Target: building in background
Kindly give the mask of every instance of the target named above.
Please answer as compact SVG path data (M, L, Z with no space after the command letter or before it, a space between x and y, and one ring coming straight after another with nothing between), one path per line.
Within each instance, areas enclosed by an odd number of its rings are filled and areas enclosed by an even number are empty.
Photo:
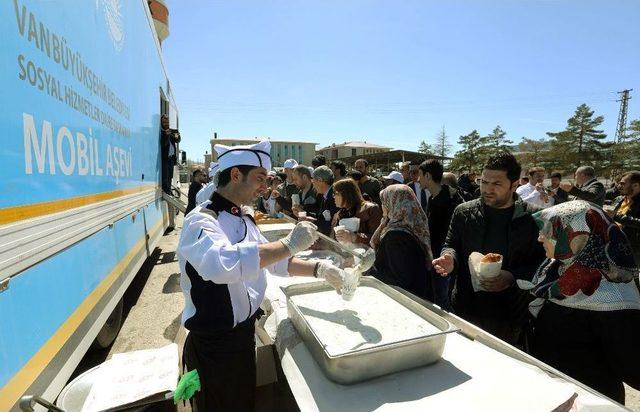
M271 158L273 167L282 167L284 161L291 158L295 159L298 163L306 165L311 165L311 161L316 154L315 148L317 143L301 141L290 141L276 140L269 138L261 138L257 137L253 138L217 138L217 134L214 134L214 138L210 140L211 145L212 161L217 161L217 155L214 149L214 144L221 144L229 146L245 145L254 144L262 140L269 140L271 143Z
M212 155L206 151L204 155L204 164L207 168L208 167L212 160Z
M326 156L327 161L352 157L390 151L391 148L374 144L368 143L365 141L353 141L340 144L335 144L319 149L316 153Z

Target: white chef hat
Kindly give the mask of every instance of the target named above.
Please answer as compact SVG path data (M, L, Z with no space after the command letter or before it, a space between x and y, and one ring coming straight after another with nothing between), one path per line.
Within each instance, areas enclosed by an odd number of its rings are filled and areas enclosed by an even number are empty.
M253 166L262 167L267 170L271 170L271 165L270 150L271 146L270 142L265 140L253 145L227 146L220 144L216 144L214 148L218 156L217 160L219 164L219 170L223 171L231 167L238 166Z
M219 163L215 162L210 162L208 173L209 177L212 178L218 170L219 168Z

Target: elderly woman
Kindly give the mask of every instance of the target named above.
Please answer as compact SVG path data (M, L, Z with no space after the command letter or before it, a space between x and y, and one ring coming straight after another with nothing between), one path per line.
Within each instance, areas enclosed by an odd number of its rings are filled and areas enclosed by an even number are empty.
M332 221L332 229L340 224L340 220L355 217L360 219L358 232L352 232L344 230L334 231L335 238L339 241L345 243L350 242L357 245L365 246L369 245L371 237L379 225L382 217L382 213L378 205L364 200L357 183L352 179L347 178L338 181L333 184L333 193L335 204L338 210L334 215Z
M548 259L539 267L531 282L518 280L518 285L537 297L529 306L534 319L534 332L532 342L532 353L541 360L619 402L624 403L624 382L640 390L640 293L634 281L639 272L628 240L618 227L600 208L588 202L579 200L564 203L533 214L540 231L539 240L543 245Z
M429 272L432 256L427 217L417 200L413 190L407 185L392 185L381 191L381 199L383 215L382 221L372 238L371 245L376 249L376 258L374 266L373 276L386 283L400 287L416 295L426 299L427 295Z

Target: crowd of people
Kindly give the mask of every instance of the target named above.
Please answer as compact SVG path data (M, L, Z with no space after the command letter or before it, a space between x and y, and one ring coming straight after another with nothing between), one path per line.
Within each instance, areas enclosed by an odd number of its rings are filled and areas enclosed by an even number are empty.
M397 169L377 178L373 174L366 159L357 160L350 171L344 162L336 159L327 165L324 156L315 156L311 166L301 165L294 159L286 160L282 171L267 170L253 208L274 216L282 213L311 224L320 232L352 247L374 248L376 262L368 274L388 284L400 287L457 315L505 341L524 350L617 401L624 402L624 382L640 390L640 353L635 349L640 337L640 285L638 281L640 257L640 171L625 172L610 191L600 182L591 166L582 166L575 171L573 184L556 172L549 174L550 186L545 185L546 171L541 167L531 167L524 175L516 158L507 152L489 158L479 175L472 172L456 175L446 171L438 159L404 163ZM501 255L502 268L495 276L481 278L476 283L469 259L473 252ZM200 186L207 175L200 171L194 179ZM206 186L193 188L202 191L216 185L215 180ZM345 223L356 217L357 229Z

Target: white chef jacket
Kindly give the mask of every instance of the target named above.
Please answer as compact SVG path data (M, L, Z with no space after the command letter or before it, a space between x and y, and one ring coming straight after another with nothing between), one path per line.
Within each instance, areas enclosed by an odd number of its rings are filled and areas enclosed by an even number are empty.
M182 231L177 250L178 260L181 272L180 284L185 298L185 306L182 316L183 325L191 331L212 334L227 331L249 318L258 310L265 294L267 272L288 277L288 258L261 269L259 263L258 245L269 241L261 234L252 217L242 213L242 209L215 192L210 200L198 206L185 217Z

